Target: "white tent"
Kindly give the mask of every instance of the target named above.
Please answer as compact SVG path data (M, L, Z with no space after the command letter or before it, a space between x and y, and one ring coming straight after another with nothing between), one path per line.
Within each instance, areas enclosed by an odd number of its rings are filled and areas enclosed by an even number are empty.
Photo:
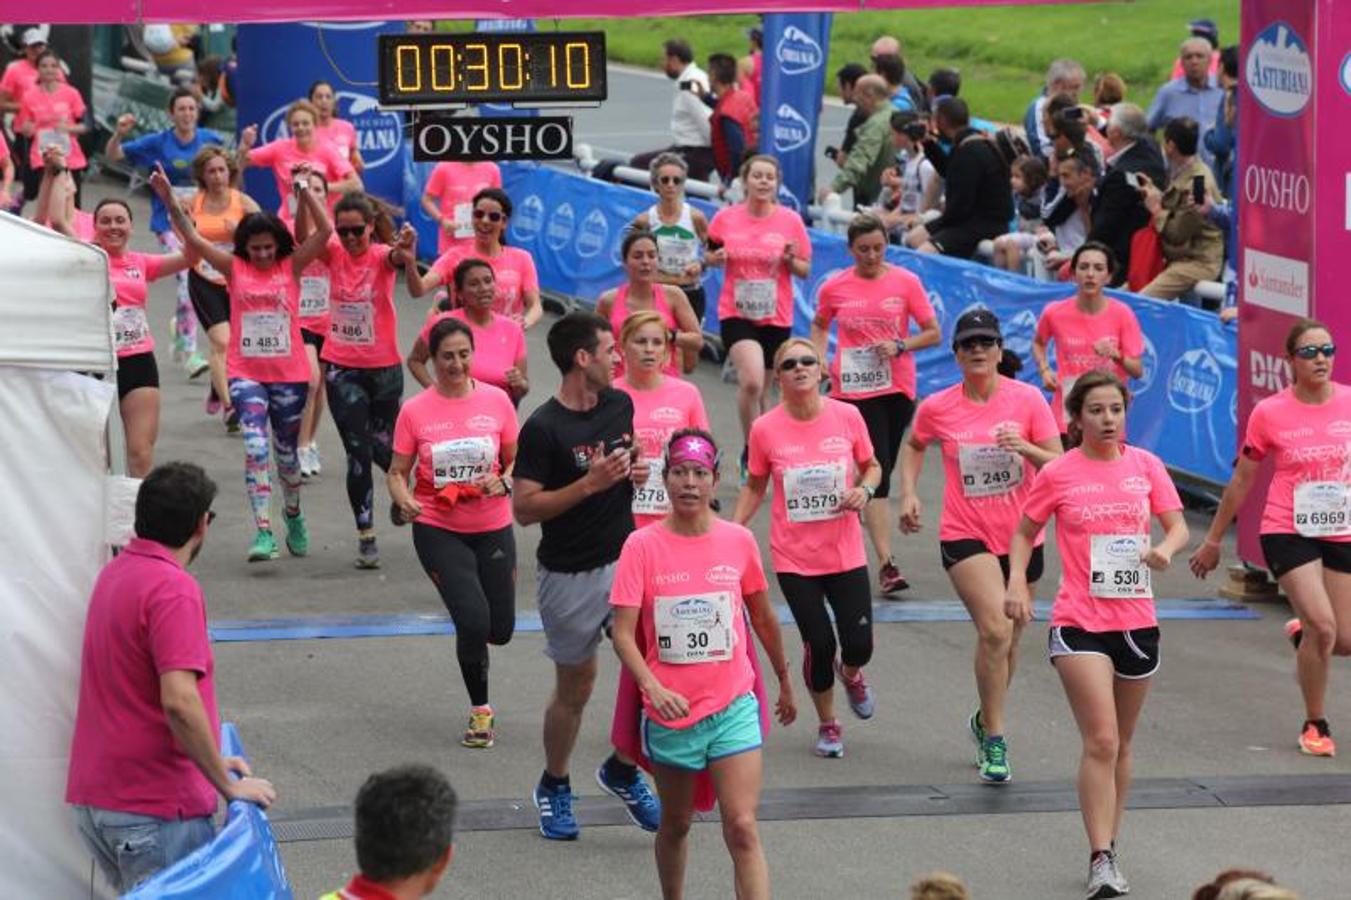
M109 477L109 416L116 398L107 261L103 252L6 214L0 214L0 420L6 432L0 442L0 498L5 520L0 532L0 865L8 895L49 898L88 897L90 892L90 861L63 801L70 740L77 698L81 639L86 606L92 584L108 554L106 511L126 486ZM79 372L105 374L110 380L100 381Z

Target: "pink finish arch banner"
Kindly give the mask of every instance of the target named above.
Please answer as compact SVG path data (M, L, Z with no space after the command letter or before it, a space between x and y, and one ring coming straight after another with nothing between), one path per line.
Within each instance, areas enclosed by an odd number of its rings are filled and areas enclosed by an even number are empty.
M54 24L129 24L139 22L200 22L261 23L318 20L329 22L402 19L480 18L633 17L634 5L624 0L575 0L562 6L553 0L381 0L234 0L226 5L213 0L50 0L42 5L42 19ZM650 0L642 5L643 16L812 11L823 12L891 9L1068 3L1076 0L775 0L766 3L755 0Z

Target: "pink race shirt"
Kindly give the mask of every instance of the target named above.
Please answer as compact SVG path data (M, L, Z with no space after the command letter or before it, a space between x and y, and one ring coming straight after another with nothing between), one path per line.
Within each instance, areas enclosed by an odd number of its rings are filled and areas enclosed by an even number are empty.
M832 277L819 290L817 320L829 326L831 319L838 322L836 353L831 361L832 397L854 400L900 392L913 399L916 395L916 364L912 353L904 352L889 359L874 352L871 347L880 342L891 343L909 337L911 321L922 328L935 320L935 313L918 278L904 269L889 264L879 278L873 279L862 278L852 267Z
M102 570L91 594L84 630L79 693L65 795L65 802L168 819L203 817L216 812L217 792L176 741L162 706L160 676L175 670L193 673L213 739L220 733L213 679L214 663L208 636L205 603L201 588L163 545L137 537Z
M3 76L0 76L0 92L15 102L20 102L26 92L37 85L39 74L36 66L30 63L25 57L12 61L5 67ZM67 81L63 71L59 76L62 82Z
M609 319L613 334L618 342L626 318L630 315L628 305L629 283L624 283L617 288L610 309ZM667 286L654 283L653 306L651 310L660 316L668 331L677 331L678 327L675 315L666 297ZM679 364L680 352L673 341L669 341L670 351L667 361L662 365L662 373L679 378L682 374ZM616 378L621 377L625 369L624 358L620 356L617 362L614 374Z
M416 460L414 497L423 509L416 522L458 533L481 533L509 527L512 520L510 496L461 499L452 505L439 494L449 484L469 484L479 474L499 474L502 470L501 447L515 447L519 426L513 405L504 390L478 381L470 394L462 398L447 398L434 385L402 404L394 431L393 450Z
M86 105L78 90L67 84L60 84L52 94L35 85L23 94L14 123L16 131L29 122L34 123L35 129L30 150L30 165L39 172L42 168L42 148L49 144L59 144L65 152L67 168L74 170L84 169L88 164L77 136L55 130L59 124L80 124L86 110Z
M610 601L612 606L639 608L639 637L649 669L663 686L687 698L689 714L673 720L664 720L644 695L643 702L647 717L669 728L684 729L722 710L754 687L754 671L748 654L755 652L747 631L743 598L768 588L755 538L748 529L714 517L709 532L698 536L678 535L662 524L632 532L625 541L615 571Z
M293 222L295 198L292 191L292 169L299 162L308 162L323 175L330 186L352 174L354 170L347 158L339 154L331 145L317 141L309 152L301 150L293 138L277 139L263 146L251 149L248 155L250 164L271 168L281 202L277 215L289 225Z
M1055 514L1057 545L1064 569L1052 610L1051 626L1071 626L1092 632L1119 631L1150 627L1157 623L1149 570L1139 559L1150 544L1150 516L1182 509L1180 498L1162 462L1150 452L1122 444L1119 458L1113 461L1092 460L1076 448L1046 464L1034 481L1022 513L1040 524Z
M633 421L635 437L649 466L649 479L644 485L635 487L632 507L636 528L641 528L661 520L670 510L670 503L665 489L663 461L667 442L676 431L688 428L711 430L700 392L693 383L664 375L654 389L638 390L624 377L614 382L614 387L630 396L634 407Z
M462 248L473 243L474 236L472 199L479 191L491 187L501 188L502 182L499 165L491 162L442 162L435 166L425 188L425 194L435 199L446 224L438 233L438 255L443 255L453 248Z
M227 351L227 376L265 383L289 383L308 382L309 364L305 354L299 326L298 305L299 288L289 261L285 260L262 272L244 259L234 257L229 280L231 341Z
M315 141L330 146L341 158L350 162L353 148L357 146L357 136L355 128L350 122L335 117L326 125L321 126L316 125L313 131Z
M1095 314L1086 314L1079 309L1073 296L1064 300L1052 302L1045 307L1037 324L1036 338L1044 343L1054 340L1057 377L1060 386L1052 400L1053 413L1062 432L1066 431L1064 401L1077 377L1089 371L1100 370L1110 371L1124 382L1128 382L1129 376L1121 364L1097 353L1093 346L1101 339L1109 339L1125 358L1141 357L1144 348L1142 331L1133 311L1123 302L1108 297L1105 309Z
M866 561L859 514L838 509L845 492L857 483L860 468L874 457L874 450L861 413L851 405L825 397L820 415L808 422L792 418L781 404L754 421L750 429L748 467L751 476L773 478L770 544L774 571L808 575L835 574L863 567Z
M1300 402L1290 387L1259 402L1249 417L1242 453L1256 462L1274 454L1274 473L1267 492L1259 530L1261 534L1297 534L1338 542L1351 542L1351 524L1347 517L1351 478L1351 389L1334 383L1332 399L1319 405Z
M993 555L1006 555L1037 469L1021 455L998 448L997 433L1009 429L1033 444L1059 439L1059 431L1041 391L1029 384L1001 377L994 395L983 404L966 397L962 382L923 399L916 413L912 435L921 444L941 443L945 480L939 540L980 539Z
M740 318L759 325L791 327L793 320L792 273L782 260L783 250L788 243L796 244L796 257L810 260L811 246L805 226L797 214L782 206L775 206L768 216L758 218L750 215L745 204L738 204L718 211L709 224L708 238L723 242L727 260L718 306L719 319Z
M131 251L125 251L118 256L108 255L109 273L115 295L115 306L113 318L115 349L119 358L153 351L155 345L149 324L146 305L149 283L157 279L162 265L162 257Z
M474 243L465 246L453 248L434 262L431 268L438 278L438 284L453 287L453 277L456 266L464 259L470 257L484 259L493 268L495 283L494 311L522 323L526 307L526 293L539 291L539 282L533 259L528 252L514 247L503 247L497 256L488 257L475 252Z
M526 356L527 352L524 332L521 326L512 319L493 313L489 324L485 327L471 320L463 309L457 309L444 315L462 320L468 324L474 335L474 349L470 373L472 377L508 392L507 370L517 366ZM422 335L425 344L432 326L443 316L437 316L424 327Z
M393 300L394 282L398 272L388 262L390 247L372 241L364 253L355 257L346 251L337 237L331 237L325 253L331 279L330 328L320 356L323 361L349 368L369 369L400 365L402 360L397 341L397 314Z

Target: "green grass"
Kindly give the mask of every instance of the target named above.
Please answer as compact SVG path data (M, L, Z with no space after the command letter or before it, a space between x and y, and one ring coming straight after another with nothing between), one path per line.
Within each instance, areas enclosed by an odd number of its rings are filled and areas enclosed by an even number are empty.
M1086 4L851 13L835 14L829 57L829 72L852 60L867 64L871 42L885 32L901 38L908 66L922 78L934 67L956 67L963 76L962 93L978 116L1019 123L1027 103L1043 82L1046 66L1054 57L1067 56L1080 60L1091 80L1096 73L1114 71L1127 81L1128 99L1146 107L1158 85L1167 79L1187 22L1200 16L1217 20L1224 44L1238 41L1239 0L1137 0ZM743 29L758 19L753 15L557 20L557 28L605 30L609 59L654 68L660 66L662 41L671 36L688 40L702 63L714 51L742 56L747 50Z

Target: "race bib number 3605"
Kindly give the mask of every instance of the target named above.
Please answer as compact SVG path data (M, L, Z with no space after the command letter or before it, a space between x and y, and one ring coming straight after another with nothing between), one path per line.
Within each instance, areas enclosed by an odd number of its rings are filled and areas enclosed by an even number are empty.
M658 596L654 600L654 624L660 662L679 665L727 661L731 658L734 645L733 613L734 609L732 593L724 591L689 596L673 597Z
M840 350L840 388L842 393L849 394L871 392L891 389L893 383L891 360L869 347L853 347Z

